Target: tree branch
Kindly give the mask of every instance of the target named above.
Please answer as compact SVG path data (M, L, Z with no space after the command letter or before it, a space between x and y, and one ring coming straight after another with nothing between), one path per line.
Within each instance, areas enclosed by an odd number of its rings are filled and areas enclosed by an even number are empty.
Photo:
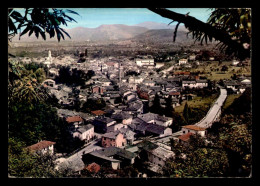
M251 56L250 55L250 50L243 47L243 43L239 43L231 38L229 34L226 31L218 29L214 27L207 23L205 23L191 16L181 14L168 10L164 8L147 8L151 11L162 16L163 17L171 19L180 23L184 23L185 27L190 31L193 31L203 33L207 35L208 37L212 37L228 46L228 48L232 48L232 50L236 53L239 58L243 58Z

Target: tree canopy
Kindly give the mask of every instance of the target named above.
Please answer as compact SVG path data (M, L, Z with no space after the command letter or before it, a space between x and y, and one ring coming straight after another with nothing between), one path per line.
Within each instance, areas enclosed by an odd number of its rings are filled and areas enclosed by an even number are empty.
M67 15L67 13L79 15L77 12L67 9L65 10L53 8L25 8L24 15L11 7L8 11L8 36L9 42L17 34L19 33L19 38L28 32L30 37L34 33L37 38L38 38L40 34L45 41L47 32L51 38L57 36L59 42L61 38L65 39L64 34L70 38L70 35L60 26L64 25L67 26L67 22L78 22L71 17Z
M213 41L213 38L221 44L220 49L221 51L225 51L226 54L231 55L232 54L241 59L244 59L250 56L251 32L251 9L247 8L218 8L212 9L212 12L207 22L207 24L187 14L186 15L174 12L164 8L150 8L148 9L162 16L174 20L171 22L178 22L175 28L173 39L175 41L179 24L183 23L190 32L191 33L196 42L197 40L203 42L203 39L206 43L209 41Z

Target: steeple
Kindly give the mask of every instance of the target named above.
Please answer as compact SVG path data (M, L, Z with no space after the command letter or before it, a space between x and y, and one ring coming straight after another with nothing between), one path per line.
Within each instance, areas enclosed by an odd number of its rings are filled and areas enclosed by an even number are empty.
M120 61L119 64L119 88L121 85L122 79L123 67Z
M51 52L49 49L48 54L48 60L51 64L52 63L52 59Z

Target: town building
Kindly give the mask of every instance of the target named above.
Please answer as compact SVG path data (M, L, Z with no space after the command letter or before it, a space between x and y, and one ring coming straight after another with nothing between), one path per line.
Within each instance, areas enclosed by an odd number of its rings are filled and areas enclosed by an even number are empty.
M192 89L193 88L203 88L208 87L208 80L200 79L198 80L183 80L182 83L182 87L183 89L188 88Z
M191 133L196 134L198 134L202 136L203 137L207 136L206 135L206 128L195 126L197 125L185 125L184 127L183 125L181 130L183 134Z
M137 65L138 66L144 67L143 66L150 68L148 67L151 67L153 68L155 66L154 59L143 59L137 58L136 57L135 62Z
M42 155L49 153L47 154L53 155L54 153L54 144L56 144L56 142L48 141L44 140L42 141L41 141L37 143L27 147L27 149L31 152L39 154L43 154Z
M78 116L70 116L66 118L66 122L73 128L78 128L82 123L83 125L83 121L82 117Z
M158 125L162 126L167 127L171 125L172 125L172 118L158 115L159 114L152 113L148 112L150 113L142 114L138 115L137 117L147 123L155 124Z
M179 59L179 65L187 64L188 60L189 59Z
M89 164L94 162L100 164L98 165L104 166L109 165L112 169L116 170L124 167L133 164L135 160L136 154L120 148L114 147L108 147L103 149L94 151L83 155L82 158L83 162L88 165Z
M80 139L82 141L88 142L94 139L95 134L94 133L94 126L91 124L86 124L88 125L84 125L77 128L73 131L73 135L74 139L76 137Z
M102 133L106 133L109 126L110 126L116 123L116 121L108 117L102 116L100 116L98 117L93 120L94 130L95 132Z
M126 140L123 134L119 131L114 131L116 132L105 133L102 137L102 139L101 143L102 147L108 147L112 146L117 147L121 147L126 145Z

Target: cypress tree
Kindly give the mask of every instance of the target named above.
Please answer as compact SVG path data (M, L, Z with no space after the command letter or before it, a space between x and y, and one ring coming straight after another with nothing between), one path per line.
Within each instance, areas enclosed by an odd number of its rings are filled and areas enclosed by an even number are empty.
M187 124L189 123L190 119L191 109L189 107L187 102L186 101L183 112L183 116Z
M174 109L172 105L172 96L171 95L167 97L169 98L166 99L166 105L165 112L164 112L167 117L172 117L173 115Z
M160 99L158 94L156 94L154 100L153 99L153 104L150 109L151 112L153 113L162 114L162 109L160 103Z

